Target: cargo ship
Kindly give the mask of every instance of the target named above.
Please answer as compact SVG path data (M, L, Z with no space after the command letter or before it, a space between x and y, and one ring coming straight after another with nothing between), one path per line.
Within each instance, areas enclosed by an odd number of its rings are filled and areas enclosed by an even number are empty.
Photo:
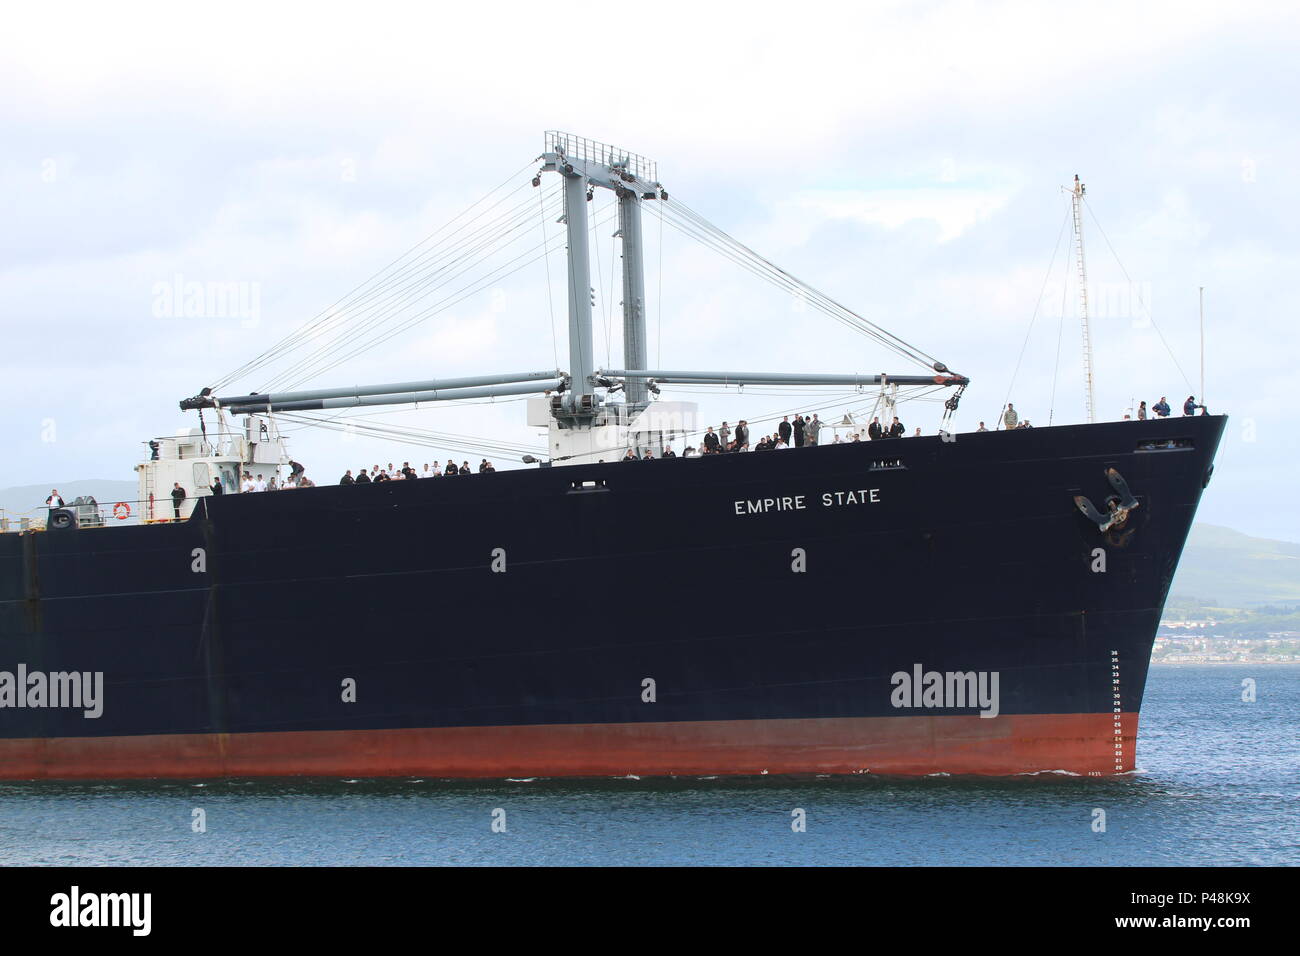
M1226 423L1219 414L962 433L950 423L969 380L923 354L923 375L864 375L659 370L646 367L641 204L671 204L650 163L632 153L562 133L548 133L537 176L558 174L568 272L569 368L453 379L222 395L210 386L179 404L200 416L200 428L152 441L131 515L85 502L51 508L45 525L0 533L0 777L8 779L269 776L515 777L754 774L1116 774L1133 770L1147 666L1161 611ZM548 453L530 469L245 493L245 472L294 473L281 424L315 411L506 396L529 397L528 422L547 430ZM885 412L908 387L948 394L940 434L691 455L667 453L700 444L694 406L658 398L678 383L816 385L871 389ZM593 367L587 208L595 188L614 192L623 249L624 369ZM916 357L917 350L866 324L869 335Z

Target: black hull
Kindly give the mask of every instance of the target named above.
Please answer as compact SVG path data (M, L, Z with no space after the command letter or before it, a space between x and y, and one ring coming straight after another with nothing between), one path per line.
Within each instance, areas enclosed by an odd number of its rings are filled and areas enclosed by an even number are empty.
M94 719L73 708L0 706L0 776L119 776L242 773L499 773L847 771L946 772L1123 771L1133 766L1136 725L1155 628L1227 419L1204 416L826 446L778 452L569 467L205 499L187 523L0 535L0 672L103 672L103 713ZM910 673L998 673L996 709L898 699L897 673ZM1108 467L1120 471L1140 503L1123 528L1103 534L1074 507L1075 494L1105 507ZM1142 450L1140 445L1173 439L1176 449ZM356 701L343 700L346 679L356 682Z

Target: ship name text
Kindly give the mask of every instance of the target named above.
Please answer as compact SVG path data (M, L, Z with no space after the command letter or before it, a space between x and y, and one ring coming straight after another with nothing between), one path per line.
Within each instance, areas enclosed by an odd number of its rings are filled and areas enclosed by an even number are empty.
M827 508L880 503L880 489L876 488L822 492L819 496L797 495L779 496L737 500L733 502L734 514L741 516L781 511L808 510L810 497L820 502L820 506Z

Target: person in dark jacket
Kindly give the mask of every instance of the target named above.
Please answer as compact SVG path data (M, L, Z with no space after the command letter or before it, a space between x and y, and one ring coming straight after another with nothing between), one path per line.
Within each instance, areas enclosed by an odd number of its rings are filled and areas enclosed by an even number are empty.
M744 451L748 450L749 442L749 429L745 420L740 420L735 430L735 447L736 451Z
M636 461L640 459L635 453L633 449L629 448L626 453L622 460L625 461Z
M721 444L718 435L714 433L712 426L708 426L703 442L706 453L717 453L721 451Z
M879 421L878 416L869 424L867 431L870 440L881 440L884 436L884 430Z
M210 486L210 490L213 496L221 496L224 492L224 487L219 476L214 476L213 482Z
M1205 406L1196 404L1194 397L1189 395L1183 406L1183 412L1184 416L1191 416L1195 415L1196 409L1200 408L1204 409Z
M370 483L371 480L366 469L363 467L355 479L355 484Z
M905 427L896 415L889 429L889 437L894 438L901 438L905 433Z
M1152 410L1157 417L1162 418L1166 418L1170 416L1171 410L1164 395L1158 402L1152 406Z
M804 434L806 425L802 416L796 415L793 427L794 447L798 448L803 446L805 438Z
M781 439L788 445L791 443L792 435L792 427L788 420L788 416L785 416L777 428Z
M348 469L340 480L339 485L350 485L355 483L350 469Z
M171 496L173 500L175 520L179 521L181 517L181 506L186 497L186 492L178 483L174 483L174 487L171 492Z

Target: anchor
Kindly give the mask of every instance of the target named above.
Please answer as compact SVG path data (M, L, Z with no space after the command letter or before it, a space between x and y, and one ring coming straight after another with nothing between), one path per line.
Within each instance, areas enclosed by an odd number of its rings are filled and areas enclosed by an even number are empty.
M1139 502L1132 493L1126 481L1114 467L1106 469L1106 475L1117 496L1109 496L1106 502L1107 511L1103 513L1095 507L1088 497L1080 495L1074 496L1074 501L1081 513L1097 526L1100 532L1104 534L1123 527L1127 522L1130 512L1139 506Z

